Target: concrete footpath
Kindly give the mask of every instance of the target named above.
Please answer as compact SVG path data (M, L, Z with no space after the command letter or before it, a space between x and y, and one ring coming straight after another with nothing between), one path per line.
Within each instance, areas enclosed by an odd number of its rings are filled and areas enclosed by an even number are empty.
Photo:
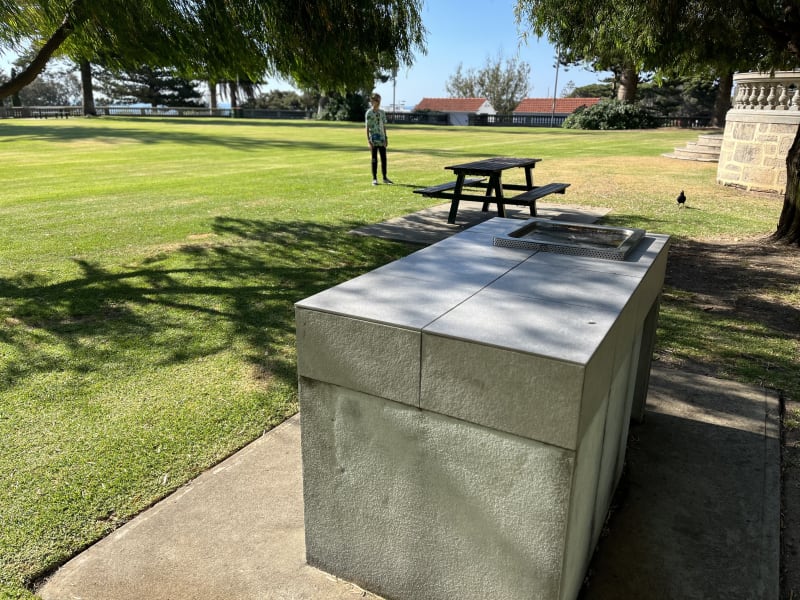
M779 441L779 405L776 395L763 389L657 367L652 372L645 422L632 426L626 468L618 498L588 574L582 599L710 599L717 598L778 599L779 591L780 446ZM136 518L62 567L38 591L43 600L332 600L376 596L305 565L299 417L295 416Z

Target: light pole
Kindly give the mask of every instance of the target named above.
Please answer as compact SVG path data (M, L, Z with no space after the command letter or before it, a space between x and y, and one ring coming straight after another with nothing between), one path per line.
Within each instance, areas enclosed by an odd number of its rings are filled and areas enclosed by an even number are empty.
M557 92L558 78L560 62L560 50L557 44L556 51L557 49L556 62L555 80L551 114L550 127L554 127L554 118L556 102Z
M393 108L392 117L392 122L395 123L395 117L397 108L396 107L396 87L397 67L394 67L392 71L393 83L393 93L392 104Z

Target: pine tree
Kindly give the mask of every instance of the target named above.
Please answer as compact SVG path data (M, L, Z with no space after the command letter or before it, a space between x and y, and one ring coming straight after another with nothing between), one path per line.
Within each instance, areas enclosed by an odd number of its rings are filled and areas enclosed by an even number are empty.
M108 100L112 104L128 104L141 103L148 104L153 107L162 106L204 106L203 96L194 83L177 75L174 69L156 68L143 66L138 69L113 72L109 71L102 71L96 76L99 82L98 89Z

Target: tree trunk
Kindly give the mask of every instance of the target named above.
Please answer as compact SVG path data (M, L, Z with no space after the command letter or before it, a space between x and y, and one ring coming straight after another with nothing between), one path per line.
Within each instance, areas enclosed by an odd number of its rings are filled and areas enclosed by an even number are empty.
M208 83L210 99L210 109L218 109L217 90L217 83L214 81L209 81Z
M317 117L318 119L323 117L325 113L330 102L330 98L329 93L322 93L319 98L317 108Z
M11 95L11 101L12 107L21 107L22 103L19 94L19 90L15 90ZM16 72L13 67L11 70L11 79L13 80L16 76Z
M228 82L229 93L231 108L234 109L238 108L238 103L237 94L238 88L237 83L233 81Z
M625 67L621 71L619 87L617 91L617 99L626 102L632 102L635 100L638 86L638 72L635 68L629 67Z
M733 85L733 73L732 71L720 76L718 90L711 122L712 127L724 128L726 116L731 107L731 96Z
M787 157L787 182L783 208L774 238L788 244L795 244L800 245L800 208L798 204L800 200L800 126Z
M84 116L95 116L97 115L93 93L93 86L91 65L90 61L82 60L79 65L80 69L82 93L83 111Z

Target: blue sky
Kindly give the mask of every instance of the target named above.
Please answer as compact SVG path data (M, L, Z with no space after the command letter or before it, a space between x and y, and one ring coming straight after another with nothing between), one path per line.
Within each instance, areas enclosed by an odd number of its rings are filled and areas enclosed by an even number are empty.
M427 55L418 56L413 65L402 69L398 72L394 97L397 104L412 108L424 97L447 97L445 83L462 63L462 71L484 67L487 58L496 58L501 51L505 59L516 57L532 66L528 97L552 97L555 88L558 95L570 80L577 86L587 85L605 79L609 74L598 74L581 67L559 68L557 87L555 87L555 49L544 39L537 39L532 33L526 41L521 41L514 14L515 0L426 0L422 10L423 23L427 30ZM377 86L376 91L381 94L384 108L392 104L393 84L390 82Z

